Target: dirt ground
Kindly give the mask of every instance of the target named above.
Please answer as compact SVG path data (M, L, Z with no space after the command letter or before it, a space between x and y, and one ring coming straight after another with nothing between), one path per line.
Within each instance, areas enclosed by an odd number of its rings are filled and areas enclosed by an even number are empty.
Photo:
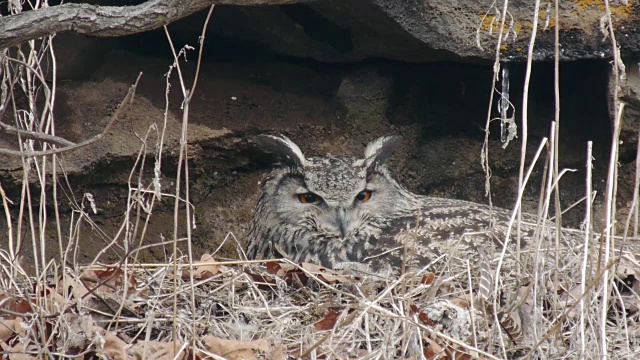
M417 65L384 61L371 61L347 65L325 64L268 56L204 60L197 89L189 110L189 183L193 214L193 244L196 255L214 251L231 232L242 245L258 194L258 182L270 169L271 161L253 142L255 134L281 132L292 138L309 155L338 154L361 155L366 143L382 135L401 134L404 144L389 164L398 180L415 192L487 203L480 157L491 82L491 66L441 63ZM177 153L182 115L180 107L182 97L176 71L170 73L170 94L166 97L166 81L171 59L146 55L119 46L105 53L90 71L81 66L82 76L69 76L59 81L55 112L58 135L77 142L100 133L140 71L143 75L134 102L100 143L62 155L67 181L61 181L59 200L63 243L68 244L70 223L78 219L73 206L82 202L84 194L92 193L98 211L79 230L75 260L83 264L91 261L122 231L130 183L148 186L153 176L154 155L168 97L169 104L161 172L162 190L169 195L175 192ZM610 135L605 96L606 63L574 63L565 65L560 151L561 166L577 170L566 174L561 183L561 202L565 208L584 196L586 139L594 140L594 179L596 220L601 213ZM511 207L517 196L517 178L521 144L518 138L503 150L495 123L490 137L491 191L494 206ZM145 230L130 240L135 246L153 245L140 252L141 260L166 260L171 254L171 245L159 244L173 238L173 198L165 195L154 209ZM533 82L528 153L530 159L553 118L552 74L550 65L537 65ZM9 199L18 205L23 175L19 158L1 157L0 162L0 181ZM622 161L619 206L628 206L633 186L633 158ZM539 162L523 202L526 210L536 212L544 163ZM49 222L46 257L55 258L60 252L53 219L52 199L47 204ZM579 226L583 219L583 205L565 213L563 225ZM120 259L126 251L120 242L99 256L105 262ZM219 256L235 258L239 255L236 241L226 241ZM193 79L195 53L183 67L185 79ZM522 69L515 67L512 89L520 88ZM15 139L2 135L0 147L15 148ZM22 253L26 264L32 259L31 246L23 245ZM517 110L521 96L516 89L512 94ZM21 232L25 239L30 237L26 220ZM178 230L180 238L187 233L184 221ZM13 204L11 214L15 220L20 208ZM583 77L585 70L602 76ZM6 224L0 222L0 231L5 235ZM143 162L136 162L140 154L147 154ZM130 224L135 224L135 217L129 216ZM594 101L582 102L586 95ZM34 210L40 200L34 198Z

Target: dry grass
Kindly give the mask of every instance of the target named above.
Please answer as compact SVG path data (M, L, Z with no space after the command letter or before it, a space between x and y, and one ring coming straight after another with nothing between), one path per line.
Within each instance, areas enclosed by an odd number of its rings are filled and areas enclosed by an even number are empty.
M216 261L212 255L191 263L185 255L166 263L104 266L98 265L60 268L43 281L20 275L14 276L2 296L3 318L0 339L8 354L14 350L38 359L38 354L100 356L113 359L137 358L158 359L187 358L193 353L198 358L253 358L284 359L288 356L307 358L431 358L484 359L520 357L529 352L539 358L596 357L598 312L601 302L595 294L603 273L617 267L618 278L628 279L634 290L617 285L606 329L608 352L613 358L635 358L640 350L640 335L636 316L630 314L639 306L635 280L623 274L635 273L640 266L629 254L624 254L591 279L584 296L574 289L562 293L560 303L550 304L552 286L534 289L532 283L518 287L501 283L502 304L497 312L501 326L494 326L493 317L476 286L467 290L460 284L471 283L471 269L468 261L452 259L441 273L430 272L429 267L387 279L354 276L308 264L295 264L285 260L266 263L246 261ZM584 298L588 301L586 309L586 343L580 342L580 312L577 307ZM561 287L576 282L563 276L580 268L561 269ZM548 282L554 273L546 271L539 275ZM535 298L544 299L547 303L531 303ZM532 291L538 291L540 296L532 297ZM13 269L20 270L14 261Z
M615 234L618 136L625 106L617 100L607 190L607 222L603 234L594 234L591 222L591 143L586 146L588 157L585 185L585 220L583 229L558 231L546 221L539 221L539 235L531 248L512 252L506 244L501 254L481 254L484 265L476 269L469 260L443 256L429 266L387 278L332 271L309 264L294 264L288 261L222 261L213 254L196 262L190 252L192 219L189 192L187 133L189 103L197 85L197 71L190 88L181 71L179 58L191 49L173 50L174 61L167 77L178 75L184 100L182 134L175 194L162 193L160 181L166 122L148 129L129 179L129 195L122 226L116 234L105 235L110 241L100 254L117 247L124 254L116 264L100 265L100 255L89 265L75 262L79 236L85 227L101 232L90 216L96 210L91 193L73 202L73 215L69 223L62 223L57 205L60 191L72 194L63 168L65 151L100 139L75 144L56 136L52 109L55 105L56 69L50 38L2 51L0 58L2 86L0 114L12 111L15 125L3 124L3 131L14 131L19 149L4 154L22 156L23 186L16 213L9 210L10 200L0 186L0 196L7 225L7 249L0 252L0 351L8 359L62 358L157 359L191 358L282 359L287 357L345 359L413 358L464 359L525 358L565 359L610 357L634 359L640 356L638 233L638 195L636 191L623 234ZM551 203L558 209L558 185L565 170L558 169L559 96L555 122L533 160L522 158L518 200L505 244L518 242L521 219L519 205L527 183L526 160L533 166L547 149L545 185L541 191L539 219L547 219ZM174 237L154 246L173 246L170 258L165 263L141 264L138 260L154 206L164 197L175 203ZM32 273L24 269L19 260L20 249L28 245L36 256ZM52 233L57 237L60 257L51 260L45 239ZM154 178L143 175L146 157L154 157ZM501 31L505 26L499 27L494 80L498 80ZM523 155L526 150L526 99L523 110ZM483 165L490 185L487 145L483 149ZM134 86L117 111L124 111L133 98ZM615 51L616 79L623 75L619 55ZM47 219L47 202L53 203L55 221ZM609 26L604 28L616 49L610 14ZM177 243L189 244L186 256L178 251ZM235 241L243 258L240 242L231 233L224 241ZM640 183L640 159L636 169L636 190ZM506 0L502 14L504 24L508 15ZM177 238L180 229L186 229L187 238ZM536 33L531 39L530 60ZM28 186L35 177L36 187Z

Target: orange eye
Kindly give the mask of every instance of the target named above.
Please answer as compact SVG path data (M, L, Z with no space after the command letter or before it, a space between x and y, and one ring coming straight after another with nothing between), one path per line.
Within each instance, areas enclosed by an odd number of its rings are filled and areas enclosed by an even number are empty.
M356 195L356 200L362 202L364 202L369 201L372 195L372 191L366 190L365 190Z
M309 192L310 193L299 194L297 195L298 199L301 203L307 204L313 204L319 202L321 198L317 195Z

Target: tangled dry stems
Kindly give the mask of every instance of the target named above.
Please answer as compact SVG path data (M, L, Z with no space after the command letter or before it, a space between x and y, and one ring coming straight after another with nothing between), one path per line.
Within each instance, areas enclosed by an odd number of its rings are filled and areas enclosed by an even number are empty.
M485 313L475 282L470 288L468 280L476 270L468 268L468 262L448 258L445 270L434 274L429 267L389 278L381 278L334 271L309 264L295 264L285 260L268 262L234 261L216 261L210 255L191 265L183 255L175 263L64 268L52 267L46 281L21 276L12 278L6 291L0 294L3 316L0 343L7 354L20 350L30 358L37 358L37 354L93 355L116 359L141 358L189 358L193 353L199 358L328 358L391 359L395 358L486 359L501 358L502 345L507 358L518 358L530 352L538 358L600 357L597 347L587 345L588 354L581 353L576 307L580 294L574 297L564 295L564 304L551 304L550 286L536 289L543 301L528 309L538 325L532 326L518 317L521 339L502 320L500 328L494 325L493 314ZM617 277L631 286L616 286L607 328L608 353L614 358L633 358L640 354L640 329L637 312L639 301L635 277L640 267L630 253L617 257L618 274L634 275ZM598 296L588 296L587 334L591 344L597 344ZM519 305L505 298L502 316L525 316L522 303L531 303L531 286L523 286ZM564 278L560 288L569 289L576 281ZM513 286L505 286L501 294L513 298ZM196 298L195 314L191 312L191 292ZM539 276L548 280L554 275L547 270ZM16 266L3 257L2 267ZM172 272L176 263L179 273ZM13 273L25 274L20 268ZM612 271L612 265L602 270ZM2 275L4 285L9 280ZM189 345L195 339L195 349Z

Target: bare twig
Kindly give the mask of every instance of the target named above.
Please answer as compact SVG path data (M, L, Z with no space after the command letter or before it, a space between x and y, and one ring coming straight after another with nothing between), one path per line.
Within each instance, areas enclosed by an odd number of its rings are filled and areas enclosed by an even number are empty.
M73 147L79 145L70 141L60 137L51 135L44 133L25 130L21 130L13 126L4 123L0 121L0 134L4 133L5 134L17 136L19 132L23 139L35 140L49 143L66 147ZM7 149L0 149L0 152L2 152ZM21 154L18 150L17 153Z
M69 145L64 147L42 151L33 151L27 152L16 150L4 149L0 148L0 154L29 157L41 156L62 153L88 146L104 138L104 137L114 123L119 117L123 108L133 97L142 74L141 72L137 78L135 83L130 88L127 94L123 100L119 105L109 121L103 131L91 138L80 143ZM63 141L68 142L67 140L54 136L37 133L31 132L27 132L30 135L36 136L43 139L46 138L56 138L57 141ZM22 136L25 132L21 130L15 133Z
M593 145L590 140L587 145L586 178L586 196L587 198L585 211L584 232L585 232L584 237L583 250L584 252L581 269L581 292L585 294L587 287L587 267L588 263L591 226L592 182L592 155ZM584 299L580 299L580 329L581 351L581 355L586 353L585 329L586 327L585 316L585 303Z
M608 262L614 239L615 231L615 204L617 185L618 149L621 124L625 104L621 102L618 97L619 82L621 74L620 69L622 64L616 39L615 34L609 0L604 0L605 10L605 17L608 25L609 37L611 42L613 58L613 79L614 83L613 92L613 130L608 173L606 185L605 200L606 205L605 210L606 221L606 226L602 240L604 247L602 254L602 261L605 265ZM603 355L608 353L606 330L610 280L608 271L604 271L602 278L602 298L600 320L600 353Z

